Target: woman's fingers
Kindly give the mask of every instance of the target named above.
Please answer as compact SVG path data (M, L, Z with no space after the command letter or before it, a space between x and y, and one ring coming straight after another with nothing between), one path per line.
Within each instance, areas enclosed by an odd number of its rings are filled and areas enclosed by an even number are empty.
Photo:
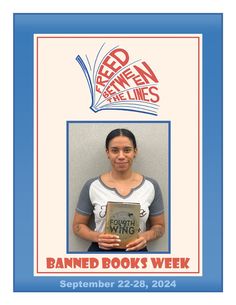
M100 248L105 250L109 250L111 249L119 246L121 241L118 235L107 234L101 233L98 237L98 244Z
M141 237L132 242L128 244L127 243L126 250L127 251L135 251L143 249L145 246L146 248L147 242L144 238L145 237Z

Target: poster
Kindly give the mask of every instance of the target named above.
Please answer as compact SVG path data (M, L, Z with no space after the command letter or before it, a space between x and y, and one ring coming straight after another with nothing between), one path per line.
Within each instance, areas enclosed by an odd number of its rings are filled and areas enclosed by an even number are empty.
M133 292L222 291L222 14L14 14L14 21L14 248L14 291L97 292ZM79 194L85 181L100 174L107 165L104 146L105 137L110 130L121 127L133 130L137 137L140 152L136 162L137 170L158 180L163 194L166 228L164 236L149 245L148 253L123 252L88 253L86 243L75 236L72 230L72 220Z

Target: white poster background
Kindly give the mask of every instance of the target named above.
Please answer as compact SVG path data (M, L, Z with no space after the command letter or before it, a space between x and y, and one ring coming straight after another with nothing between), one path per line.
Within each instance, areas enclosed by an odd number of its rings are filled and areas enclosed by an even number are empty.
M162 273L174 274L201 275L201 149L200 145L201 129L201 35L167 35L141 35L111 35L96 35L35 35L35 126L34 130L35 150L35 203L35 275L51 274L88 272L92 274L94 270L79 270L46 269L46 257L58 258L72 257L76 255L66 253L66 196L67 192L66 159L66 121L142 121L155 120L171 122L171 189L171 213L170 217L171 235L171 254L147 254L152 257L190 257L189 270L179 270L167 268L154 269L150 263L144 271L151 274ZM78 54L82 55L86 54L91 61L95 60L96 54L104 42L111 47L118 45L128 51L133 58L141 58L147 62L154 71L159 81L158 87L160 99L159 104L158 116L154 117L148 114L117 110L94 113L90 108L91 100L87 83L81 68L75 59ZM124 274L130 274L133 270L128 268L124 270ZM87 257L92 254L82 253L78 257ZM105 272L99 266L95 272ZM106 254L106 257L119 256L115 254ZM116 272L111 267L107 272ZM138 257L147 256L141 253Z

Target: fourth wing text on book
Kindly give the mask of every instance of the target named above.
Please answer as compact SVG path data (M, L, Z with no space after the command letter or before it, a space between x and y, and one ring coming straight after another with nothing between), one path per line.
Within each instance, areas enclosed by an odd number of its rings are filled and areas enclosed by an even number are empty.
M106 221L105 230L106 233L115 234L119 235L120 240L121 238L120 248L124 248L130 242L138 237L140 218L140 203L112 202L108 202L107 205Z

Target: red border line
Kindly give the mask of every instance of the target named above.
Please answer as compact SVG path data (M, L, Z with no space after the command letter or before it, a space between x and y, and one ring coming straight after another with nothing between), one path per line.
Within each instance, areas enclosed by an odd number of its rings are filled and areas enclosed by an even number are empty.
M36 116L36 172L37 170L36 175L36 253L37 269L37 273L39 273L38 258L38 234L38 229L39 221L38 216L39 212L38 197L39 192L38 183L38 172L39 168L38 163L38 129L39 131L38 124L38 107L39 97L38 84L39 78L38 80L39 68L39 43L38 39L39 39L37 36L36 45L36 61L37 59L36 68L36 111L37 111Z
M115 36L43 36L37 37L36 44L36 214L36 258L37 274L92 274L111 274L118 273L125 274L129 273L134 274L200 274L200 265L201 261L200 256L201 251L200 242L200 237L201 233L200 228L200 215L201 211L200 204L200 182L201 166L200 162L201 150L201 137L200 133L201 113L200 101L201 67L201 50L200 37L192 36L120 36ZM39 83L39 39L47 39L51 38L60 39L65 38L69 39L80 38L103 38L107 39L112 38L162 38L192 38L197 39L198 45L198 252L198 271L196 272L156 272L127 272L116 272L88 272L84 271L80 272L43 272L39 271L38 259L39 257L39 248L38 244L39 238L39 232L38 228L39 224L39 216L38 218L39 210L39 199L38 201L39 194L38 171L39 171L38 150L39 121L38 115L39 107Z
M92 272L80 271L82 272L76 272L72 271L74 272L38 272L38 274L105 274L128 274L126 273L135 274L199 274L199 272L167 272L163 271L157 272L139 271L135 272L136 271L128 272L120 271L106 272L102 271Z
M201 67L200 65L201 61L200 54L201 54L200 49L200 37L198 37L198 273L200 273L200 253L201 249L200 242L200 233L201 235L200 228L200 217L201 213L200 204L200 199L201 194L200 189L200 184L201 162L201 136L200 131L201 121L201 115L200 110L201 112L200 101L200 94L201 94L200 90L201 74L200 76L201 71Z
M144 39L143 38L147 39L152 38L162 38L166 39L173 38L187 38L185 39L192 38L197 39L200 37L192 36L119 36L119 34L116 36L41 36L36 38L49 39L70 39L87 38L97 39L98 38L106 38L110 39L117 38L138 38L138 39L140 38Z

